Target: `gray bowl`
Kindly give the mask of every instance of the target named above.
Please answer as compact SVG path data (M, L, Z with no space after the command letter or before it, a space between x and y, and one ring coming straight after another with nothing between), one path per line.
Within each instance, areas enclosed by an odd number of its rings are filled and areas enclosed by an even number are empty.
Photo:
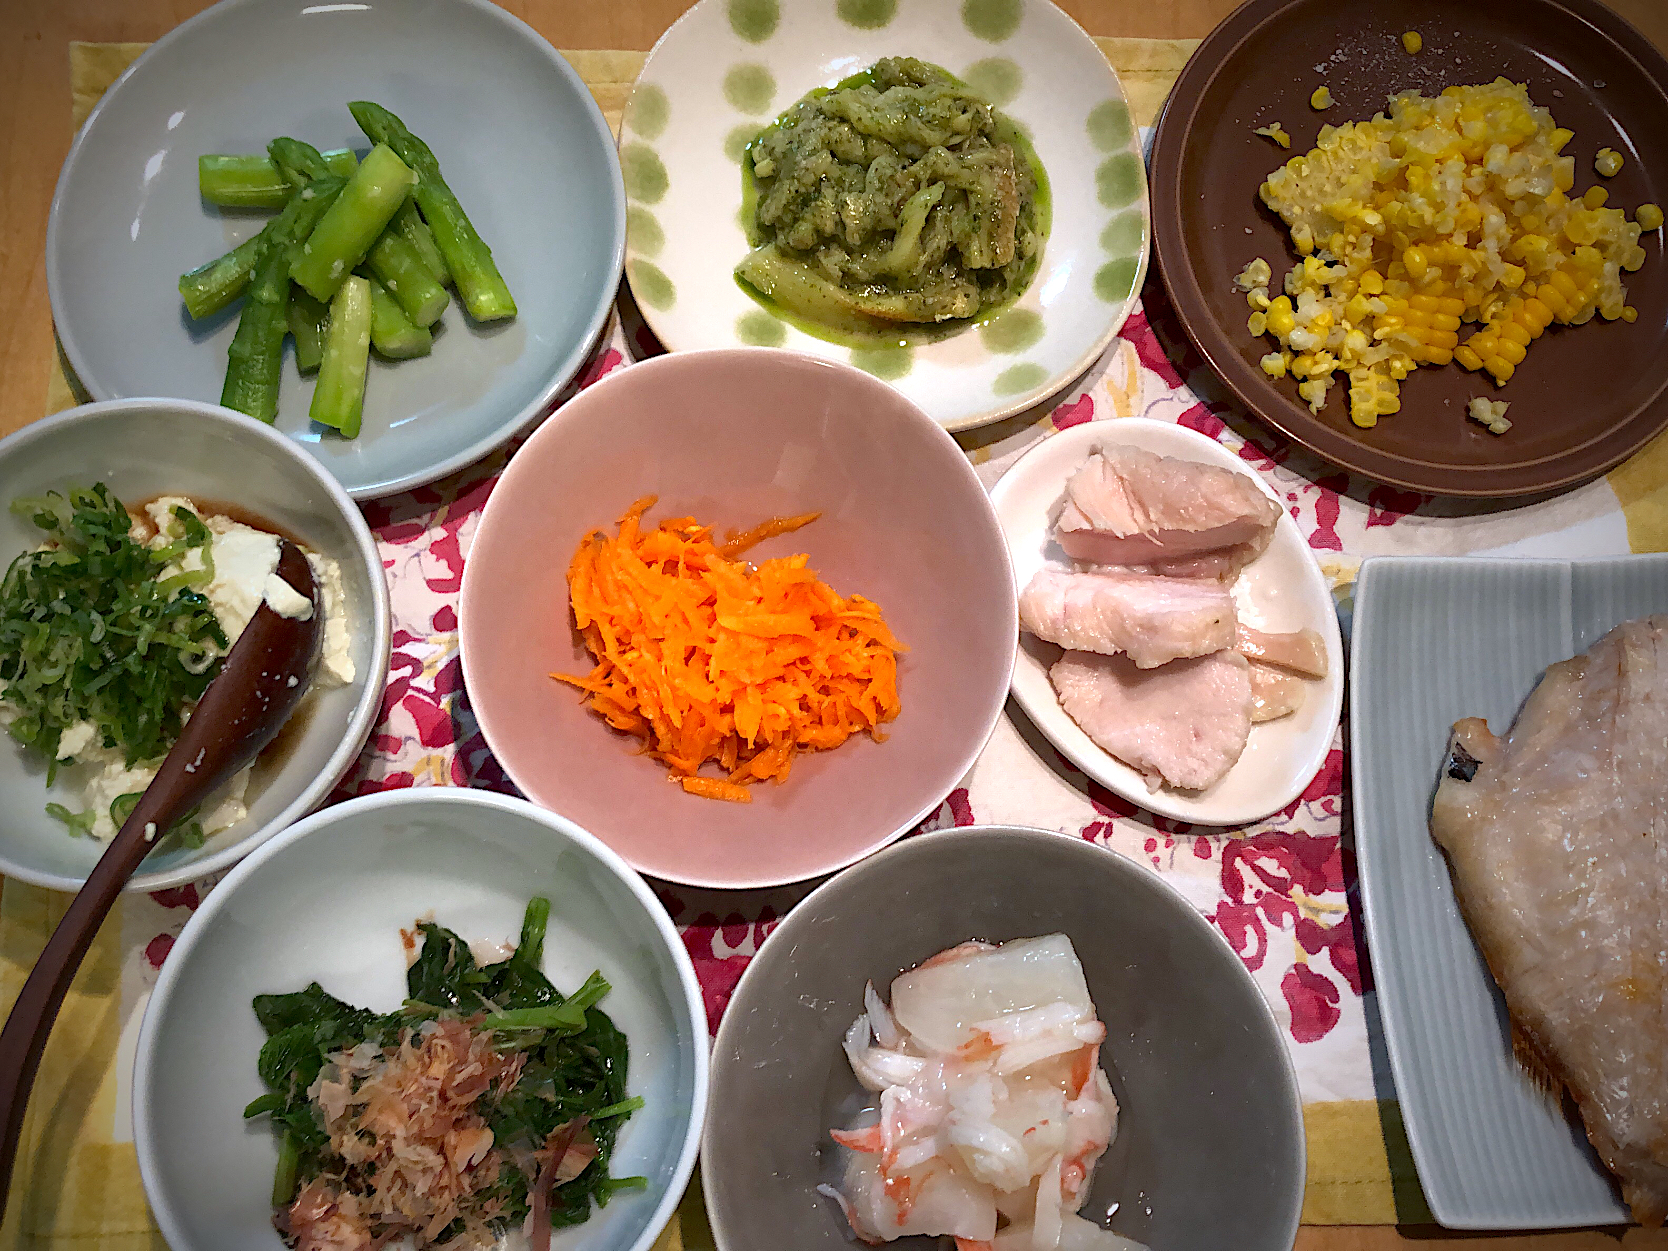
M761 948L737 987L715 1041L702 1170L709 1215L719 1251L809 1251L850 1247L844 1220L814 1187L837 1180L842 1162L827 1135L872 1097L855 1082L841 1049L841 1036L861 1010L864 982L872 979L882 996L893 977L943 949L971 938L999 941L1060 931L1072 938L1107 1037L1101 1056L1120 1106L1117 1135L1098 1169L1083 1216L1101 1221L1112 1209L1111 1229L1162 1251L1290 1251L1297 1228L1304 1186L1305 1149L1296 1079L1275 1019L1255 984L1223 938L1184 898L1146 869L1075 837L1019 827L977 827L925 835L896 845L831 879L795 908ZM936 1251L938 1239L913 1237L886 1244L902 1251Z
M249 815L192 850L170 842L147 857L126 888L141 893L180 885L231 867L248 852L321 804L358 757L380 713L390 654L389 599L376 542L360 513L338 484L292 442L252 418L216 406L170 400L142 399L88 405L42 419L0 441L0 569L41 542L41 531L8 508L14 499L103 481L123 503L136 504L164 494L182 494L201 502L228 504L271 524L341 565L354 682L309 693L277 741L257 760L248 796ZM59 891L78 891L107 844L71 834L44 810L49 799L67 799L46 789L45 762L0 732L0 805L8 815L0 825L0 874Z
M204 153L258 152L277 134L293 135L322 149L370 147L345 105L366 98L388 106L428 143L515 294L518 317L482 326L469 321L454 294L427 358L371 364L361 435L349 441L309 421L313 377L302 378L287 352L276 426L318 458L355 498L374 497L428 481L476 460L537 419L586 359L612 306L624 254L624 193L612 134L579 74L534 30L487 0L400 0L326 5L297 0L224 0L164 36L123 74L88 117L65 162L52 203L46 248L49 295L57 331L70 363L94 400L165 395L217 403L240 305L193 323L175 288L178 276L253 235L271 215L210 207L198 197L197 158Z

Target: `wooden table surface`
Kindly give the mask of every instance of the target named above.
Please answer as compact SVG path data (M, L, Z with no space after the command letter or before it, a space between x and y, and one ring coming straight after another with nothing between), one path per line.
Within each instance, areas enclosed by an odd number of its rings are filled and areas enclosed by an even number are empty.
M43 259L48 209L61 162L71 142L67 45L71 41L151 41L207 6L210 0L0 0L0 293L7 314L0 318L0 435L42 415L53 344ZM1668 1231L1618 1230L1522 1235L1457 1235L1432 1227L1305 1227L1299 1234L1295 1251L1383 1251L1393 1247L1469 1248L1473 1251L1606 1251L1668 1248ZM558 48L647 49L692 0L500 0ZM1093 35L1161 38L1202 37L1238 0L1060 0L1062 6ZM1661 47L1668 48L1668 0L1611 0L1613 6Z

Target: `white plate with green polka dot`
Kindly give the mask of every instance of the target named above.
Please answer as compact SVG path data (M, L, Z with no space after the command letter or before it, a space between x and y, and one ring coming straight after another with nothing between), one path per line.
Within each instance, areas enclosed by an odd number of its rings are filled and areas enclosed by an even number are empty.
M702 0L669 29L648 57L626 110L620 152L629 203L626 273L647 322L670 351L754 344L780 346L857 365L889 382L953 431L991 422L1048 399L1089 367L1121 327L1146 274L1150 225L1139 142L1120 83L1103 54L1075 22L1047 0ZM959 75L1026 131L1046 172L1052 193L1052 226L1037 274L1017 304L949 338L912 347L855 349L816 338L776 318L737 284L732 271L748 250L742 212L741 150L760 130L811 89L834 84L885 56L913 56Z

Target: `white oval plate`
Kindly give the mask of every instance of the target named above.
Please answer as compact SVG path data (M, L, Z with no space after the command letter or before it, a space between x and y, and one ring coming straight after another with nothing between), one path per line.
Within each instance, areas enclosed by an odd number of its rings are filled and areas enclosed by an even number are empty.
M852 362L889 382L951 430L980 425L1025 409L1054 394L1091 365L1125 320L1146 273L1150 233L1144 172L1137 133L1115 72L1090 37L1049 0L729 0L702 0L663 35L644 65L626 112L620 151L628 197L627 278L649 325L670 351L743 345L784 346L828 359ZM811 89L833 84L888 54L916 56L960 75L1027 130L1052 186L1053 224L1038 273L1001 328L972 327L944 341L903 350L857 351L809 335L771 316L736 284L732 269L749 249L742 224L741 146Z
M1243 755L1219 782L1204 791L1149 790L1140 773L1099 748L1060 706L1047 672L1062 650L1022 630L1012 685L1013 694L1032 721L1067 758L1108 789L1150 811L1197 825L1240 826L1275 813L1297 799L1324 763L1341 716L1345 661L1336 613L1328 586L1298 527L1283 506L1271 547L1239 576L1234 593L1241 621L1265 631L1317 630L1325 641L1329 672L1323 680L1307 682L1305 705L1289 717L1253 726ZM1280 497L1227 448L1202 434L1168 422L1129 418L1080 425L1049 437L1022 456L992 489L992 500L1009 546L1016 584L1022 590L1044 564L1070 564L1050 540L1050 516L1062 500L1067 479L1095 450L1127 444L1158 454L1195 460L1244 473L1277 503Z

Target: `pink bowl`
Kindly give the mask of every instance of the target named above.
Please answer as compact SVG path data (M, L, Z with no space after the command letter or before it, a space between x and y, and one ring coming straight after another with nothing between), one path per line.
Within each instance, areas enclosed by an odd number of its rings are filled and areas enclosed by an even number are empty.
M673 354L617 371L557 411L516 454L485 509L466 564L461 607L461 648L469 699L493 753L525 796L595 833L643 873L697 886L756 887L805 879L841 868L898 839L936 807L969 769L1002 711L1017 646L1016 595L1005 543L982 486L953 439L911 402L855 368L778 350L736 349ZM877 601L909 652L900 658L901 711L883 744L859 735L832 752L802 753L785 783L755 785L748 805L687 796L656 762L582 706L577 691L548 677L552 671L588 673L592 662L572 625L566 568L584 533L613 523L637 497L659 494L648 521L687 514L723 529L748 527L768 517L822 510L818 522L755 548L760 558L799 552L841 594L861 593Z

